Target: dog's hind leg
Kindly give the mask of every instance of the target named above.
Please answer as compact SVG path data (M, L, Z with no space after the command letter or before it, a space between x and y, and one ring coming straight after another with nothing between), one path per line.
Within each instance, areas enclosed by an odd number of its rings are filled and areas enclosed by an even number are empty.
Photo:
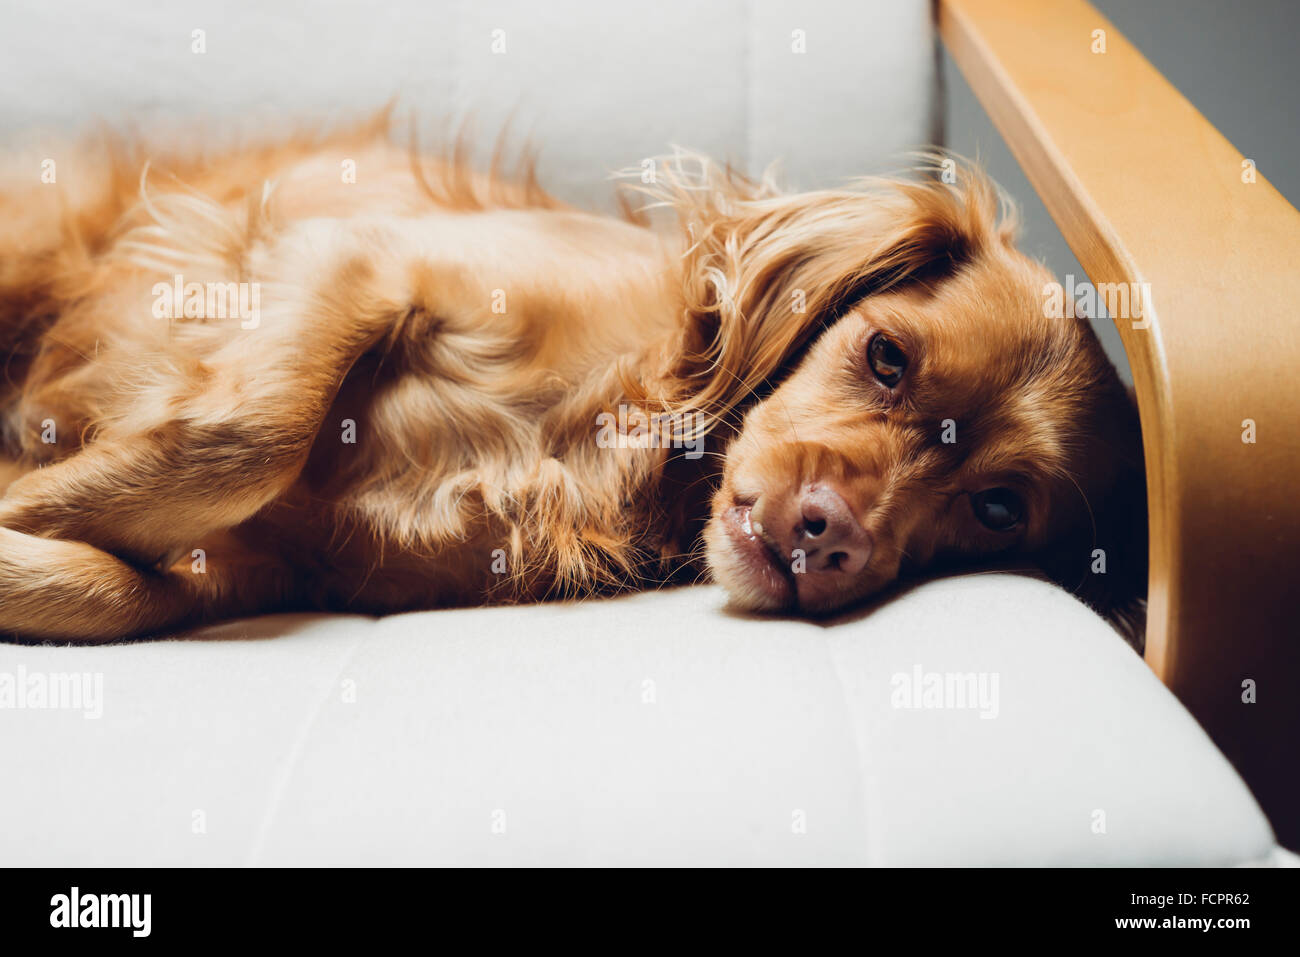
M144 570L83 542L51 539L0 528L0 634L29 639L91 643L149 635L165 629L257 612L283 604L292 587L286 570L272 559L219 547L184 558L165 571Z
M450 310L467 313L472 309L448 295L455 290L476 304L486 301L456 281L456 270L419 269L399 257L360 252L369 236L344 234L335 258L327 255L332 237L306 235L292 273L326 276L281 285L257 328L231 331L231 339L187 368L160 368L156 382L136 393L129 408L110 423L80 452L17 479L0 502L0 527L61 539L82 541L141 565L152 565L165 553L195 547L208 535L235 527L283 495L299 477L321 425L353 363L371 348L399 349L398 342L430 335L429 300L434 296Z

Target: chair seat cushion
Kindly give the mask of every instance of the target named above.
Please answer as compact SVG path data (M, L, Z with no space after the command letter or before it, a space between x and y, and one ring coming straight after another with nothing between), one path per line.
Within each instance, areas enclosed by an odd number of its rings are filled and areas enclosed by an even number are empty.
M0 710L0 740L10 783L0 794L0 858L11 864L76 865L191 864L1239 864L1265 860L1275 848L1271 830L1242 782L1189 715L1109 626L1070 595L1044 582L1007 573L938 579L833 622L749 618L730 613L716 587L697 587L580 603L441 611L386 617L284 615L224 624L171 640L104 647L2 646L0 673L102 675L101 714L34 708Z

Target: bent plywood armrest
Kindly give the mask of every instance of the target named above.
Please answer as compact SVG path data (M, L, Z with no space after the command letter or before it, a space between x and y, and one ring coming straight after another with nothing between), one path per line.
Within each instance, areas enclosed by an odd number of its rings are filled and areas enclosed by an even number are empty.
M939 0L940 29L944 41L1094 283L1146 283L1142 315L1115 318L1131 364L1144 438L1149 502L1150 570L1146 656L1151 667L1199 719L1250 784L1285 845L1300 842L1300 801L1295 744L1300 730L1300 633L1293 607L1300 565L1300 214L1097 10L1082 0Z

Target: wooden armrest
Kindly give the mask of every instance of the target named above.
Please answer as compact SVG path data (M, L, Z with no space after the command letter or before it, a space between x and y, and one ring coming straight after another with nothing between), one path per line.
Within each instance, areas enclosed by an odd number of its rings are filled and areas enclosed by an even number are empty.
M1115 319L1132 368L1144 439L1149 500L1150 570L1146 656L1150 665L1207 729L1251 785L1284 844L1300 843L1300 781L1294 749L1300 726L1300 635L1295 608L1300 572L1300 214L1247 161L1100 13L1084 0L939 0L939 23L943 40L1094 283L1148 283L1142 320ZM1253 680L1257 703L1243 701Z

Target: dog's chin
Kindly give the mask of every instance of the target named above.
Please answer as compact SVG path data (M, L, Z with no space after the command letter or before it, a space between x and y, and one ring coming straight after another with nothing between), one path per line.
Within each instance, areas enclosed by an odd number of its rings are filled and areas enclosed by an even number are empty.
M749 523L749 506L736 505L715 514L706 527L704 535L707 548L707 560L714 577L726 590L731 605L739 611L769 613L795 610L798 598L792 574L753 530Z

